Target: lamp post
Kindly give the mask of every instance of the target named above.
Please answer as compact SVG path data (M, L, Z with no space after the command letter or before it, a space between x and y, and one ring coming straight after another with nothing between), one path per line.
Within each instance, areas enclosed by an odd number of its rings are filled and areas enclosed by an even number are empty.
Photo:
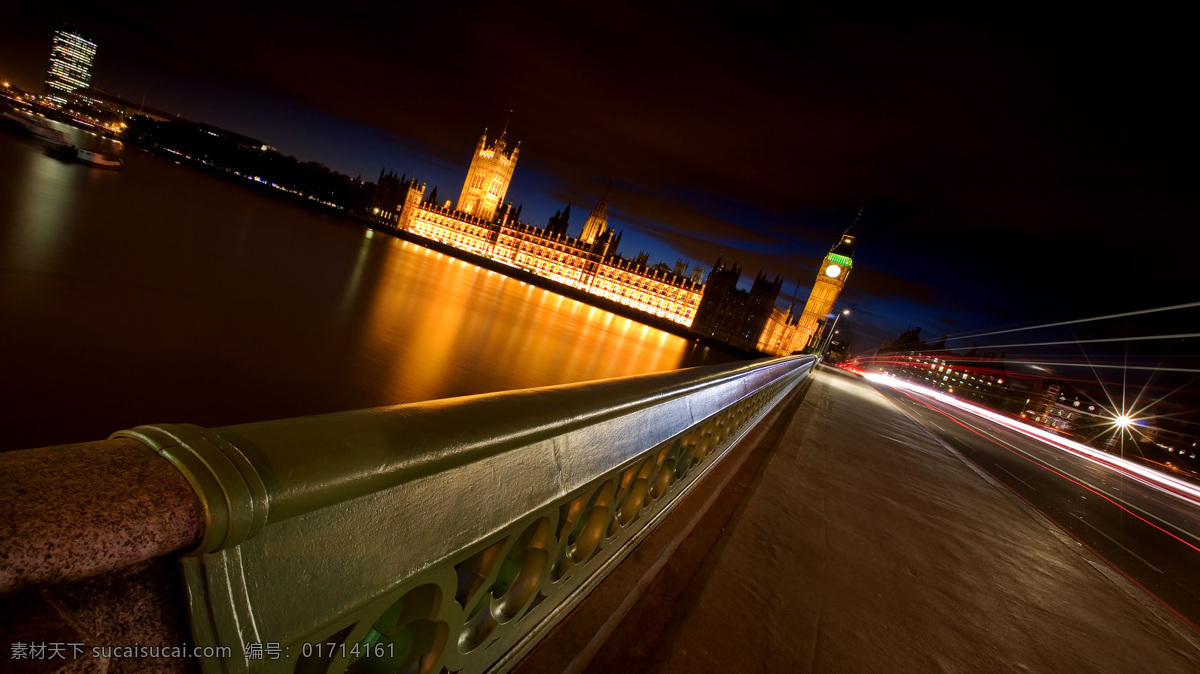
M822 346L817 352L818 356L823 356L831 341L838 321L842 315L847 315L851 312L848 308L836 314L833 323L828 328L828 333Z

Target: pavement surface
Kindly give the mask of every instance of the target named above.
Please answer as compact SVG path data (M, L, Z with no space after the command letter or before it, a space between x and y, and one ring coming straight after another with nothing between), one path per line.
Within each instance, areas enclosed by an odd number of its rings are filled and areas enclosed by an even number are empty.
M587 668L588 672L934 672L1200 672L1200 640L1197 633L1006 489L949 449L882 394L854 376L823 368L767 458L748 476L749 486L713 545L667 564Z

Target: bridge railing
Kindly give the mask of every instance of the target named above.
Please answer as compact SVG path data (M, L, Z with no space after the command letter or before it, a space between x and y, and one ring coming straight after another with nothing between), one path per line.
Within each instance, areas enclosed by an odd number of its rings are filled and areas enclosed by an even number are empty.
M809 374L814 359L802 356L212 429L188 425L141 426L113 437L135 439L159 452L183 474L203 505L204 527L198 547L181 557L193 645L222 647L200 662L203 671L348 671L477 672L508 669L622 559L721 456ZM266 647L260 660L250 644Z

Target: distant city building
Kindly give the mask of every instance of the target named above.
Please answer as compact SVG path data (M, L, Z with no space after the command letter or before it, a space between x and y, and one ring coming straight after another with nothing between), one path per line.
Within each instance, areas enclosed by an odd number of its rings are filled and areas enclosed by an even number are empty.
M1197 440L1185 425L1172 429L1160 424L1170 424L1170 414L1161 415L1155 411L1153 404L1137 403L1138 413L1127 428L1122 429L1114 424L1113 401L1099 399L1077 381L1043 379L1037 381L1034 387L1023 400L1021 417L1028 421L1070 436L1083 443L1113 451L1136 449L1136 455L1151 461L1196 473L1200 465L1197 461Z
M741 274L741 268L735 264L726 265L722 259L718 258L705 284L705 291L692 326L694 332L745 349L754 349L765 320L765 315L778 296L779 286L766 280L760 271L756 276L751 291L742 290L737 287Z
M964 399L970 399L994 409L1012 412L1019 411L1025 402L1025 392L1012 389L1005 363L1005 355L1001 353L981 353L975 348L964 354L957 354L946 348L944 338L935 344L929 345L919 339L920 327L907 330L895 340L882 344L876 352L872 365L895 376L929 388L937 389Z
M849 343L836 340L831 340L828 349L828 360L832 363L837 363L845 361L849 357L850 347Z
M394 227L398 218L395 206L401 200L404 188L408 183L407 177L396 177L392 171L385 172L382 168L370 202L368 216L372 221L382 224L386 224Z
M856 219L825 257L817 274L816 281L800 317L798 327L800 348L814 343L818 340L817 329L831 311L846 282L853 264Z
M782 278L776 277L772 282L760 271L756 276L749 291L736 288L742 271L737 265L726 266L719 258L705 285L705 292L692 327L695 332L747 351L757 351L777 355L785 355L795 350L796 322L789 311L781 311L775 305L782 286Z
M1097 420L1108 420L1103 409L1098 409L1094 400L1084 391L1064 382L1052 382L1044 388L1040 395L1031 395L1021 416L1047 427L1063 431L1075 431L1088 426L1096 426Z
M484 132L476 148L457 207L440 206L425 199L426 185L410 178L401 188L396 227L445 244L513 266L618 303L690 327L703 292L703 285L664 266L648 266L643 255L636 261L626 260L616 253L621 236L607 226L608 197L603 195L591 212L578 239L566 234L569 210L556 214L545 229L519 222L520 209L508 203L501 206L517 160L518 148L506 153L505 132L489 145ZM392 221L384 212L375 217L380 222Z
M45 84L45 96L59 105L65 105L73 91L89 87L97 46L95 41L78 31L64 27L57 29L54 33L49 67Z
M132 102L98 89L92 88L74 90L68 98L68 105L81 109L89 109L95 112L111 115L122 118L128 118L137 115L144 116L154 121L167 122L175 122L184 121L179 116L157 109L146 107L141 103Z
M144 107L95 88L82 88L71 92L65 105L60 105L58 110L81 124L104 129L115 134L124 132L126 120L136 116L141 116L157 122L174 122L183 121L178 116L162 111Z

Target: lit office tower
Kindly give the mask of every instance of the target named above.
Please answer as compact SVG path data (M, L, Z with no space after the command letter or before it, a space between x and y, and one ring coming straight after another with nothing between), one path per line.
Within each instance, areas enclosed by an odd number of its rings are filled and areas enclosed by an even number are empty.
M60 104L65 104L70 94L75 90L89 87L92 67L96 52L96 43L78 31L66 28L59 28L54 32L49 68L45 85L46 97Z

